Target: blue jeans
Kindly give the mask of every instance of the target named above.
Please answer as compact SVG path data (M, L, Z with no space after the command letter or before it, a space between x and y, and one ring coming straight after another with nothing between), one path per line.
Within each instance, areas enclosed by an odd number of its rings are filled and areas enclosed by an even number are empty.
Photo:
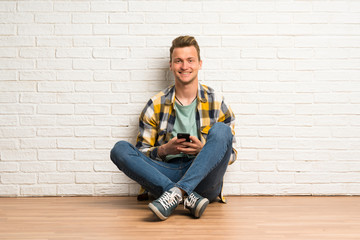
M189 195L194 191L202 196L207 198L211 201L215 200L222 190L223 177L227 168L232 150L232 135L230 127L222 123L215 123L210 130L207 139L206 143L201 151L194 160L190 160L187 158L177 158L170 162L162 162L149 158L142 153L131 144L125 141L121 141L117 142L111 152L111 159L119 169L132 179L141 185L156 197L159 197L164 192L176 186L183 190Z

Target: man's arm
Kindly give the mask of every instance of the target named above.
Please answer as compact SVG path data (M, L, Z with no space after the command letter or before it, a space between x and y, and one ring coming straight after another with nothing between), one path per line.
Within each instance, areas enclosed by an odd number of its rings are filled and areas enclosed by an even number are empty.
M223 98L222 100L220 110L220 112L218 122L222 122L229 126L231 129L233 135L232 154L231 153L229 164L231 164L236 161L237 157L237 152L235 148L236 147L235 128L235 116L230 107L231 106L227 106Z
M142 153L151 158L155 160L159 160L161 159L157 159L158 155L157 153L159 148L155 146L157 137L158 135L158 124L159 124L155 117L153 103L150 99L144 108L139 118L139 132L137 138L136 148L138 148Z

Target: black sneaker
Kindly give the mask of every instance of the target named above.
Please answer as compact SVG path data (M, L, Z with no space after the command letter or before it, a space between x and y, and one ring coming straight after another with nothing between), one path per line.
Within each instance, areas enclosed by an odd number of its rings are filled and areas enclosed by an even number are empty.
M201 196L195 192L193 192L185 199L184 203L184 207L185 207L190 210L191 214L196 218L200 218L209 203L209 201L208 199Z
M160 197L151 203L149 203L149 207L152 212L160 219L162 220L166 220L176 208L180 203L182 199L181 195L177 194L176 192L166 191L160 196Z

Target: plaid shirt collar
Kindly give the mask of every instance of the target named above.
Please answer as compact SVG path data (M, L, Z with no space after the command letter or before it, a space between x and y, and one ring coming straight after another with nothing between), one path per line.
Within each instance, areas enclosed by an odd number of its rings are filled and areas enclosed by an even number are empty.
M175 85L172 85L165 94L165 105L173 105L175 102ZM208 101L206 97L205 96L205 91L206 91L200 83L198 83L198 92L197 97L200 102L205 103Z

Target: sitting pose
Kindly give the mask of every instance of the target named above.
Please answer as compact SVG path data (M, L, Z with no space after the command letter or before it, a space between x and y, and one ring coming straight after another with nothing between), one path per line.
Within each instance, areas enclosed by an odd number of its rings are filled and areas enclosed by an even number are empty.
M233 147L235 140L234 133L235 117L232 111L225 103L222 97L216 94L213 89L198 82L198 72L201 68L200 50L197 42L193 36L180 36L173 40L170 50L170 68L174 75L175 84L160 92L148 101L139 118L139 130L136 147L125 141L117 142L111 152L111 159L122 172L138 183L147 191L158 199L148 204L150 209L161 221L167 219L180 203L184 201L185 206L195 218L200 218L208 204L218 197L224 202L222 194L223 178L228 165L236 161L236 151Z

